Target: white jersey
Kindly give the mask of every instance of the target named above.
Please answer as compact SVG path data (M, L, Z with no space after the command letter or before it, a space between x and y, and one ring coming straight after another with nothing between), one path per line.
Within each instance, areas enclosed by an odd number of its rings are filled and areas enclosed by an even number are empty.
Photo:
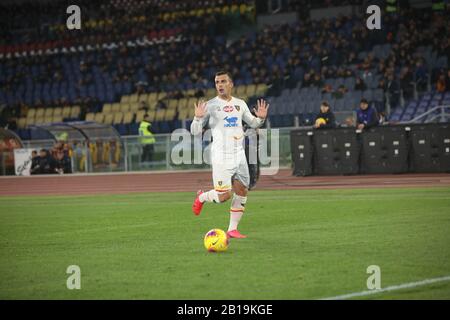
M207 110L205 116L201 118L194 118L190 128L193 135L200 134L207 123L211 129L213 139L211 149L212 155L236 155L244 150L244 133L242 123L243 120L252 128L258 128L263 124L263 120L252 115L245 101L231 96L230 101L225 101L217 96L207 102Z

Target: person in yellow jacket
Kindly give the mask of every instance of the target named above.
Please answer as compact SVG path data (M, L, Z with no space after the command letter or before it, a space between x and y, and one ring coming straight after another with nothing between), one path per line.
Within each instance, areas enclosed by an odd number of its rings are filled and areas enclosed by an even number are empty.
M155 139L151 131L150 130L151 124L149 121L149 115L145 114L143 118L143 120L140 124L139 130L140 142L143 146L143 150L141 158L141 162L152 161L152 155L153 157Z

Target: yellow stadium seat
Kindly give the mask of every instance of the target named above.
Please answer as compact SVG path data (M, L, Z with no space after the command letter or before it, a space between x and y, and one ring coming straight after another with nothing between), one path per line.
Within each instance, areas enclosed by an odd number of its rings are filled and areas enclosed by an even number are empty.
M111 112L112 104L108 103L104 104L103 107L102 112L105 113L109 113Z
M134 113L130 112L126 112L124 115L123 119L123 123L126 124L128 124L132 122L133 121Z
M130 99L130 96L128 95L124 95L123 97L122 95L120 102L123 103L128 103Z
M111 113L121 112L120 111L120 105L121 107L120 103L113 103L111 107Z
M148 98L147 102L150 103L150 101L154 101L156 102L158 97L158 93L154 92L153 92L149 94L148 93Z
M98 112L100 113L96 113L94 119L95 122L99 123L103 123L104 115L105 114Z
M215 88L211 88L207 90L205 94L206 95L205 100L209 100L213 98L217 95L216 90Z
M135 122L140 123L143 119L144 116L146 112L144 110L140 110L136 113L136 117Z
M115 113L114 116L113 120L113 124L121 124L123 119L123 113L121 112L117 112L119 113Z
M147 102L148 100L148 94L141 94L140 96L139 94L138 101L139 102L143 101Z
M114 119L114 115L110 113L108 114L106 114L103 119L103 123L106 124L110 125L112 124Z
M138 94L132 94L129 99L130 104L131 103L138 102Z
M27 118L19 118L18 122L17 124L20 129L21 127L21 129L26 127L27 123Z
M188 97L194 96L196 92L196 89L190 89L185 91L185 95Z
M156 113L156 111L155 110L151 110L148 112L147 113L149 116L149 121L151 122L155 121Z
M33 118L34 120L36 113L36 109L34 108L30 109L29 109L27 113L27 118Z
M53 117L52 122L56 123L59 122L63 122L63 118L60 114L60 116L57 116L53 115Z
M80 106L72 106L70 116L70 118L78 118L80 114L81 110Z
M130 109L130 104L128 103L121 103L120 108L120 112L125 113L123 112L128 112Z
M148 108L151 110L155 110L157 106L158 101L157 103L157 101L153 101L153 102L148 104Z
M66 118L70 117L71 107L69 106L67 106L63 108L62 112L62 116L65 118Z
M154 121L160 121L164 120L164 118L166 110L162 109L156 111Z
M58 107L54 109L53 116L62 116L62 108L60 107Z
M174 109L167 109L164 118L165 121L169 121L174 120L176 114L176 110Z
M251 97L255 95L256 91L256 86L255 84L251 84L247 86L246 92L247 96Z
M168 108L169 109L176 109L178 105L179 101L180 100L174 99L169 99L169 101L168 99L166 103Z
M256 88L256 90L255 95L260 96L264 96L267 90L268 89L266 84L258 84Z
M137 113L139 109L139 104L137 103L132 103L128 106L130 106L129 111L133 113Z
M43 108L38 108L36 111L35 118L42 118L44 117L45 109Z
M187 104L189 100L188 98L183 98L179 100L178 107L179 111L181 109L183 109L187 107Z
M235 89L236 95L239 99L240 98L246 95L246 91L247 87L244 85L236 87L236 91Z
M178 119L180 120L184 120L188 119L189 113L190 111L186 108L181 110L180 110L178 115Z
M193 97L189 98L189 99L187 103L187 108L192 109L194 109L194 107L198 100L196 97Z
M45 123L45 119L42 117L37 117L39 118L35 118L34 124L39 125L39 124L43 124Z
M158 94L157 100L159 100L157 101L164 99L166 96L167 95L166 92L161 92L159 93Z
M47 117L52 117L53 115L53 110L54 112L53 108L45 108L44 113L44 117L49 118Z
M35 124L35 118L27 118L27 126L29 126Z
M94 121L95 119L95 113L94 113L90 112L92 113L87 113L86 116L85 121Z

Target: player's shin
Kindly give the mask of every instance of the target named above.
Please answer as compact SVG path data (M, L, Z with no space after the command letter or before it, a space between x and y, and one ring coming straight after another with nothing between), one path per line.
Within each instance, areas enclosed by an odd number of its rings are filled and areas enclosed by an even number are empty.
M247 197L240 196L234 193L233 197L230 210L230 221L228 231L237 230L238 225L243 215L245 208L245 204L247 200Z

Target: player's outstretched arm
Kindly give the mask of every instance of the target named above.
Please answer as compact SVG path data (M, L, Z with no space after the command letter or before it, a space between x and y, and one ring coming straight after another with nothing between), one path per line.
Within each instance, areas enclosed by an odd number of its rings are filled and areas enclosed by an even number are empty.
M193 135L201 134L202 132L203 127L207 120L207 104L204 100L200 100L193 106L195 107L194 120L192 121L190 130Z
M267 116L268 112L269 104L267 104L265 100L261 99L259 99L258 101L257 99L257 104L256 108L253 108L254 113L256 117L252 115L250 111L248 110L244 113L243 120L252 128L257 128L261 126L264 122Z

